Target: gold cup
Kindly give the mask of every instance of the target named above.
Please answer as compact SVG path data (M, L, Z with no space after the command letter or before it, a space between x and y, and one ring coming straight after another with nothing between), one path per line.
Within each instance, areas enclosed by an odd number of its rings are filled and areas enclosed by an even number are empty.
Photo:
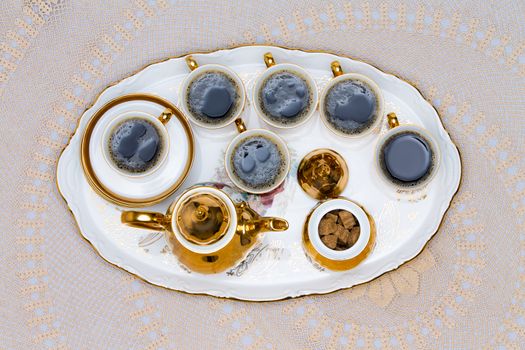
M172 203L165 214L155 212L137 211L124 211L121 215L121 220L123 224L133 227L152 230L164 231L166 239L171 250L182 264L193 271L206 274L221 272L234 266L243 259L258 240L263 232L270 231L284 231L288 229L288 222L284 219L273 217L262 217L257 213L245 202L234 202L226 193L215 187L197 186L189 189Z
M340 195L348 182L349 176L349 171L345 160L340 154L330 149L317 149L307 154L300 162L297 173L297 178L300 186L308 195L315 199L322 200L329 198L334 198Z

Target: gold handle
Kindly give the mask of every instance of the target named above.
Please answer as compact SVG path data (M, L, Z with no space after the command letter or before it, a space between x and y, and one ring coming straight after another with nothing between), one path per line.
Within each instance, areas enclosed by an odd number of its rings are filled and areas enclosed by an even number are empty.
M397 117L395 113L393 112L389 113L388 112L387 117L388 123L390 128L394 128L400 125Z
M173 111L169 108L166 108L158 118L161 122L163 124L167 124L173 115Z
M241 118L237 118L235 121L235 124L239 133L241 133L247 130L247 129L242 119Z
M194 60L192 56L186 56L185 60L190 70L192 71L198 68L198 65L195 59Z
M331 69L334 77L336 77L344 74L344 73L341 66L339 61L333 61L331 64Z
M153 230L165 230L170 220L166 215L159 213L155 212L151 212L129 211L123 211L121 215L121 222L126 225L132 227Z
M276 63L273 57L272 53L268 52L264 54L264 61L267 67L268 68L272 66L276 65Z

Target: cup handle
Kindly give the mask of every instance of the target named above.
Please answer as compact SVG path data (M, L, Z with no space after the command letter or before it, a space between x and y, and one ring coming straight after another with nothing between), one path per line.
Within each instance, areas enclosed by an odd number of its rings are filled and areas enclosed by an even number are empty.
M165 125L166 124L168 123L173 115L173 111L169 108L166 108L158 118L161 123Z
M186 56L185 60L187 65L188 65L189 69L192 71L198 68L198 64L195 59L194 60L192 56Z
M269 67L276 65L276 63L271 52L266 52L268 53L265 53L263 57L264 57L264 61L267 67L267 68L271 68Z
M331 69L334 77L336 77L344 74L344 73L341 66L339 61L333 61L331 64Z
M239 133L241 133L247 130L247 129L242 119L241 118L237 118L236 120L235 118L235 124Z
M159 231L160 230L165 230L169 224L169 220L167 216L163 214L155 212L139 211L123 211L121 215L121 222L125 225L136 228L146 229Z
M397 116L394 112L390 112L392 113L388 113L387 116L388 124L390 128L394 128L400 125Z

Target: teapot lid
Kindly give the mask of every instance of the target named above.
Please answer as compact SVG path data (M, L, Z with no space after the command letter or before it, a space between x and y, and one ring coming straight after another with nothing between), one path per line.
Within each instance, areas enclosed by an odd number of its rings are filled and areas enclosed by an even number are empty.
M186 240L198 245L209 245L221 239L227 232L231 222L231 216L226 203L220 197L208 192L203 193L196 193L187 197L181 204L178 209L176 214L176 224L179 231Z
M302 189L313 198L321 200L338 197L343 191L348 181L349 173L347 165L345 161L340 154L330 149L318 149L309 153L302 159L297 171L298 181Z

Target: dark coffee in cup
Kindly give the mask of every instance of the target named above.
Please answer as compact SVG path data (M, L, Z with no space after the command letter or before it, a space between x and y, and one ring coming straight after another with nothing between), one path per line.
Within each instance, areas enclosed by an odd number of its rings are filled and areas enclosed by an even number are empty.
M223 123L231 118L237 113L240 106L240 97L239 88L233 79L223 72L217 71L207 71L192 80L188 86L186 95L187 108L194 118L203 123L210 125L218 125Z
M279 124L286 125L295 124L299 122L304 118L308 116L311 106L312 96L312 91L305 78L294 72L288 71L280 71L271 75L263 82L259 91L258 101L262 111L268 119Z
M369 129L374 126L377 119L380 118L378 111L379 98L373 88L365 82L357 79L350 78L341 81L335 84L327 91L323 106L326 117L326 119L334 129L344 134L350 135L359 134Z
M405 131L393 135L384 142L379 153L381 169L389 180L398 185L405 187L411 187L419 185L427 179L431 174L433 170L435 162L435 152L431 147L429 141L421 134L411 131Z
M133 174L141 174L153 168L157 163L163 150L163 145L161 133L150 121L140 118L130 118L115 126L111 132L108 141L109 154L116 167L126 172Z
M285 154L278 144L270 138L262 135L251 135L237 143L230 156L231 168L235 177L246 187L253 190L263 190L267 188L272 188L286 170Z

